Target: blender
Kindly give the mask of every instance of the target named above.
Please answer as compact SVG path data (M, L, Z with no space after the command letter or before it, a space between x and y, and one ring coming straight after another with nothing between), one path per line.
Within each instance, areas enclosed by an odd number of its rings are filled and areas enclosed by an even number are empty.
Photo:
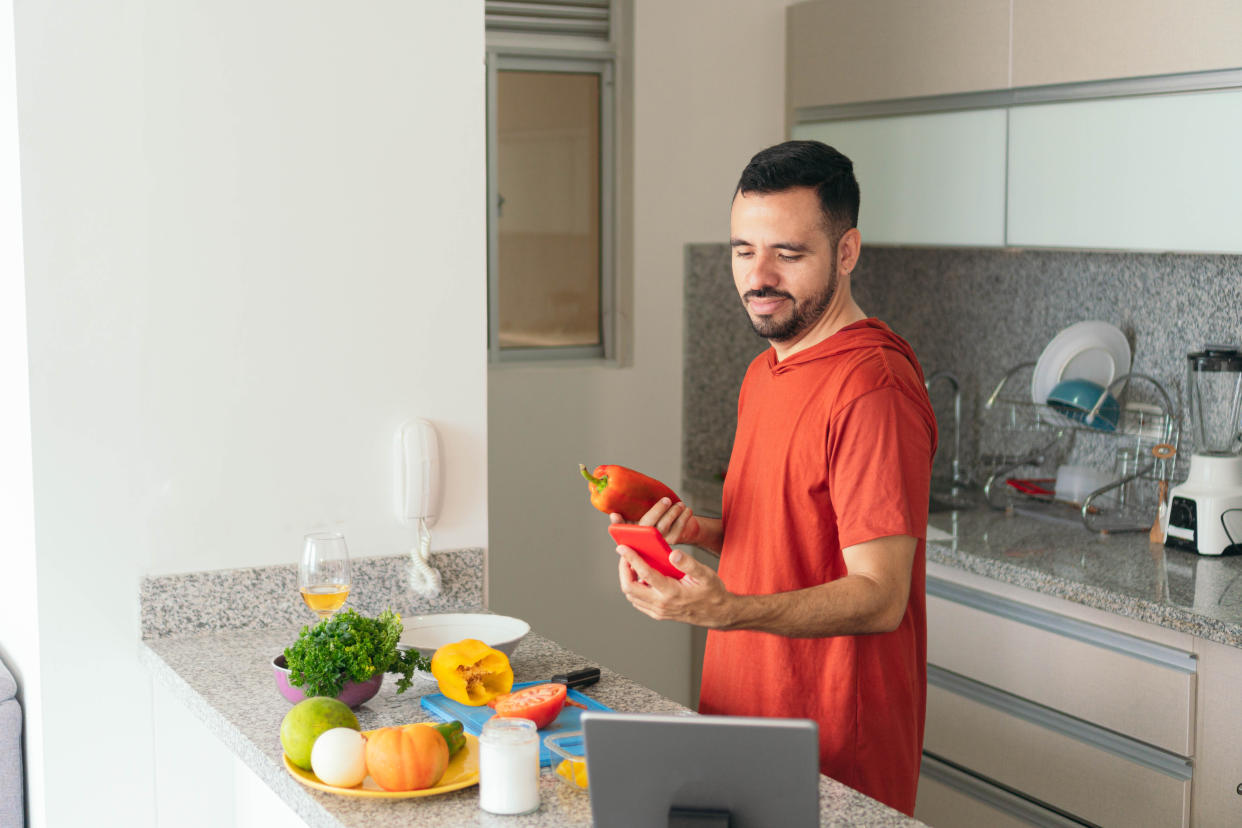
M1171 490L1164 542L1166 546L1209 555L1242 552L1242 352L1235 346L1206 345L1203 351L1188 354L1187 386L1190 420L1193 429L1195 452L1191 456L1187 480Z

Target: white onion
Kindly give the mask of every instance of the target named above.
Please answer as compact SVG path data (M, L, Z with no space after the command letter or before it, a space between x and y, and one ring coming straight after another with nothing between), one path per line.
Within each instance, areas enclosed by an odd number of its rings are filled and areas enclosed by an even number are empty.
M327 730L317 738L312 747L311 758L312 769L322 782L339 787L353 787L361 783L367 774L365 755L366 739L361 733L353 729L341 727Z

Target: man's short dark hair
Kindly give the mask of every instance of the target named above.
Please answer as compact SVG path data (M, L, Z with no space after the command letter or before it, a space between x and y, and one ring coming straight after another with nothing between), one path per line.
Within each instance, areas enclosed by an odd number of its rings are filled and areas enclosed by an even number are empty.
M851 160L832 147L818 141L792 140L767 148L754 155L742 173L734 195L750 193L770 194L798 187L810 187L816 190L830 238L835 243L845 231L857 225L860 195Z

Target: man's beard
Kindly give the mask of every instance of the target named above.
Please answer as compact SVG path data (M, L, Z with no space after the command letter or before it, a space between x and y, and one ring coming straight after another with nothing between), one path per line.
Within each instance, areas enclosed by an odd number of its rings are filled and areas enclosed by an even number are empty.
M838 284L837 268L834 260L828 283L820 293L811 296L799 304L790 293L770 288L747 292L743 299L781 297L788 299L794 306L788 318L780 319L774 316L758 317L747 314L753 329L760 336L770 341L784 342L798 337L819 320L827 308L835 294Z

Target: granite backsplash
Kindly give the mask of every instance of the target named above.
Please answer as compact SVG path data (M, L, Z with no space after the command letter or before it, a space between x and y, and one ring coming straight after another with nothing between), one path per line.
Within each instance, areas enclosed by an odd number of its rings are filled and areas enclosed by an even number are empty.
M1063 327L1093 318L1114 324L1128 336L1133 355L1132 371L1153 377L1164 387L1183 417L1186 354L1208 343L1242 343L1242 256L1039 250L866 246L853 279L854 295L864 311L885 321L912 344L927 375L950 371L960 383L963 419L961 457L964 472L978 480L987 468L981 457L1021 450L1023 440L1039 440L998 423L996 411L985 412L983 403L1009 369L1037 360L1044 347ZM706 507L727 466L736 420L736 397L747 365L767 344L752 332L732 283L729 246L723 243L686 246L683 486ZM1109 462L1116 442L1078 434L1046 459L1044 471L1051 474L1059 462ZM942 436L935 475L948 477L953 445L953 390L948 382L935 382L930 390ZM1158 391L1138 380L1129 388L1130 399L1154 401ZM1013 389L1029 389L1030 371L1014 374ZM1182 433L1182 450L1191 449L1189 433ZM1184 463L1175 471L1175 478L1184 475Z
M297 629L316 620L302 601L297 587L297 565L288 564L143 577L140 582L139 603L142 639L150 639L234 630L257 630L276 626ZM371 617L390 607L405 616L446 612L480 610L485 604L485 553L481 548L433 552L429 563L441 573L441 591L434 596L422 596L411 591L409 577L410 559L409 554L352 559L352 581L348 606Z

